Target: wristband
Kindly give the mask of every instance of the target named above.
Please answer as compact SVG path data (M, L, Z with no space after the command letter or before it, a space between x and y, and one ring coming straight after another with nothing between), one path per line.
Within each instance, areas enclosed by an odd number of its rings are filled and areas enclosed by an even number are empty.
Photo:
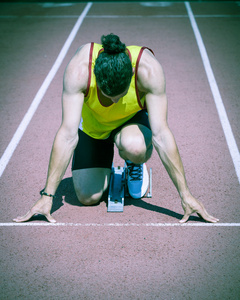
M45 195L46 196L55 198L57 196L50 194L49 194L45 192L44 193L44 189L40 191L40 195Z

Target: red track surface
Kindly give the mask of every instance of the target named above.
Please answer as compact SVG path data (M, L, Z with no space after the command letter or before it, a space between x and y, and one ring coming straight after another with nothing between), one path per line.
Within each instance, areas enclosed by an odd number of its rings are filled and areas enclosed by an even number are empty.
M229 226L233 223L240 223L239 216L240 207L239 203L240 187L192 29L184 3L174 3L169 6L145 7L137 3L94 3L83 22L63 62L1 177L1 210L0 214L1 248L0 256L1 266L1 290L0 299L124 299L179 299L240 299L239 226ZM175 224L183 217L180 199L155 151L147 166L153 168L153 198L136 201L127 199L123 214L108 214L105 201L94 207L83 207L79 204L74 193L69 168L58 190L53 215L63 225L45 227L46 221L37 219L22 226L12 226L11 220L18 215L23 215L38 198L40 189L44 186L52 142L61 121L61 96L63 72L68 62L80 45L92 41L99 42L101 35L112 32L117 33L127 45L134 44L147 46L153 49L165 70L169 103L169 123L177 141L184 164L189 186L193 194L205 204L207 210L227 226L202 226L199 218L193 215L189 221L190 226L152 226L167 223ZM1 131L0 152L2 156L54 62L86 3L63 7L45 7L41 4L8 4L0 3L1 74L0 125ZM240 7L238 3L191 3L229 119L238 148L240 147L239 123L240 108L239 103L240 88L239 81L240 47ZM116 153L115 164L123 164ZM33 226L37 221L44 225ZM69 226L70 222L79 226Z

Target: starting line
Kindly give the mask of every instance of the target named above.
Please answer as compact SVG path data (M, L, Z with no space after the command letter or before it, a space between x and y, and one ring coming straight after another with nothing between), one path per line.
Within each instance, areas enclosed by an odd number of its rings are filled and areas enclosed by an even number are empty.
M57 227L61 226L72 227L240 227L240 223L184 223L183 224L179 223L101 223L66 223L60 223L38 222L26 222L20 223L10 222L8 223L0 223L0 227L33 227L37 226L46 227Z

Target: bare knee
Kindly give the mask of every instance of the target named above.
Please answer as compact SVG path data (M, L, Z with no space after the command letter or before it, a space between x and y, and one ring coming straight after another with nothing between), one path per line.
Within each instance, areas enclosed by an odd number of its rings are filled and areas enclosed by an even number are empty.
M80 203L86 206L88 206L95 205L99 203L102 197L103 193L104 192L100 192L92 194L90 192L75 190L76 192L77 197Z
M121 139L121 147L120 151L121 151L132 160L134 159L136 163L143 160L145 156L146 150L146 146L144 142L144 140L141 136L127 137L126 136Z
M121 136L119 146L119 152L120 156L124 159L128 159L137 164L143 163L147 161L150 157L152 153L152 149L153 149L151 141L151 135L148 140L143 134L127 135L126 134Z
M77 170L73 171L73 181L74 187L78 200L84 205L90 206L91 205L96 205L100 201L105 190L107 189L111 171L110 169L94 168L86 169Z

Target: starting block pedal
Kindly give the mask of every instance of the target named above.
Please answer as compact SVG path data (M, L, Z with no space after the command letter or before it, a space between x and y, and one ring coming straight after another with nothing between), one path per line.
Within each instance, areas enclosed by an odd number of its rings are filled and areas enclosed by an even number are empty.
M109 186L108 201L108 207L107 211L110 212L123 212L124 202L124 200L125 196L129 198L129 194L127 189L127 185L126 170L127 170L126 165L123 167L119 167L121 166L115 167L113 166L112 168ZM150 168L149 177L149 191L145 197L150 198L152 197L152 168Z
M123 212L124 201L125 191L125 168L121 167L112 167L112 171L111 173L109 189L108 200L108 212Z

